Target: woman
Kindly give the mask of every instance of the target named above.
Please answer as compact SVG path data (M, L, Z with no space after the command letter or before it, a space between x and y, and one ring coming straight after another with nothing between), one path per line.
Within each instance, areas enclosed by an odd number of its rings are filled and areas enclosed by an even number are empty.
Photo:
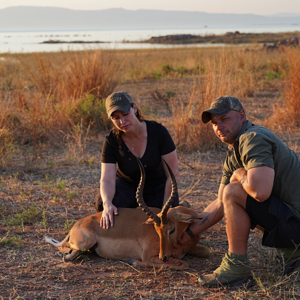
M162 161L162 157L168 163L177 179L178 175L178 159L174 143L166 128L160 124L153 121L144 120L138 108L129 95L125 92L116 92L107 97L106 102L106 110L108 115L113 123L114 128L106 138L102 149L101 166L100 193L100 197L96 200L95 205L97 211L103 211L100 226L107 229L114 224L114 215L118 214L118 207L125 207L134 208L138 206L135 196L136 191L140 178L140 170L135 157L139 157L144 166L146 174L146 181L144 189L144 200L149 207L157 207L161 208L171 193L171 186L170 179L166 175ZM173 206L178 206L178 199L175 199Z

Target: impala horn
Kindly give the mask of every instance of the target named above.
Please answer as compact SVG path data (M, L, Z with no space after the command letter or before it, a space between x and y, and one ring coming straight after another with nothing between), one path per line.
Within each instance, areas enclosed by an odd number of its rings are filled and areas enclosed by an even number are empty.
M161 214L162 223L165 224L167 223L167 213L170 207L176 198L178 194L178 190L176 180L174 175L170 167L167 162L163 159L164 162L168 170L172 186L172 190L171 194L169 198L162 209Z
M145 171L143 166L139 158L137 156L137 162L138 162L141 173L141 178L137 189L136 196L137 201L139 205L142 209L149 217L153 219L158 226L161 224L161 220L157 215L157 214L150 209L146 204L143 198L143 191L145 183Z

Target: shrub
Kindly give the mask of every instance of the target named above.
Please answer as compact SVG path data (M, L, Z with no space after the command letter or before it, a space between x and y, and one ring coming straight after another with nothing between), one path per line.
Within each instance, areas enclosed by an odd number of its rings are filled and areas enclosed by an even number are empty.
M0 247L1 245L4 246L11 246L16 248L20 248L21 244L23 243L22 239L18 237L14 237L8 238L5 237L5 238L0 239Z
M64 71L64 81L60 87L66 91L68 97L80 98L86 94L91 94L99 99L104 98L111 94L117 85L118 81L118 73L119 67L116 63L113 55L108 53L104 54L101 50L96 50L92 51L86 51L77 53L68 63Z
M182 66L181 66L176 69L176 70L179 75L181 75L182 78L184 76L182 75L188 74L189 71L188 71L186 67Z
M29 223L31 224L35 222L39 216L39 211L37 207L32 203L32 204L28 209L24 209L23 212L14 214L14 216L6 216L2 215L4 224L9 227L12 226L23 226L21 225L25 223Z
M172 65L170 64L166 64L162 66L162 73L166 75L170 75L174 70Z
M56 145L61 144L63 137L69 134L76 125L99 128L104 129L107 119L103 99L113 92L117 84L120 65L114 58L113 52L103 52L99 50L94 51L72 52L62 52L58 54L39 54L31 55L31 59L24 58L23 62L12 65L10 70L19 84L17 88L12 82L8 70L8 64L4 65L0 60L0 73L5 77L0 79L0 164L5 164L15 151L14 142L22 147L23 153L26 158L26 164L37 159L40 155L43 144L50 142ZM15 88L7 91L7 86ZM11 81L4 84L4 80Z
M86 51L75 53L70 52L67 58L62 65L55 67L53 63L48 58L44 58L39 54L36 55L36 71L32 73L32 79L35 86L39 92L48 97L53 96L59 100L71 98L76 99L80 98L86 94L91 94L99 98L105 98L110 94L111 94L117 85L120 66L116 62L113 55L110 53L104 53L100 50L96 50L92 51Z
M68 115L72 120L76 124L82 124L87 127L91 124L95 128L101 128L107 127L108 119L106 112L105 103L105 99L97 99L95 95L87 94L85 97L75 102L68 113Z

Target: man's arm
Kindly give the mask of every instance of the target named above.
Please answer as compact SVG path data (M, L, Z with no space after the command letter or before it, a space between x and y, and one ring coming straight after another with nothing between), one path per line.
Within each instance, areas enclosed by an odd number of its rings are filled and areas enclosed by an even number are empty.
M202 219L196 222L191 224L189 227L193 234L197 234L202 232L213 225L220 221L223 218L224 214L222 200L223 191L225 186L224 184L220 184L218 192L218 198L208 205L205 209L200 215ZM190 237L185 231L179 239L178 238L178 243L182 245L186 243L190 240Z
M247 171L242 168L236 170L231 177L230 182L236 181L240 182L242 186L246 193L259 202L263 202L269 198L271 194L273 187L275 172L272 168L265 166L261 166L263 167L252 168Z

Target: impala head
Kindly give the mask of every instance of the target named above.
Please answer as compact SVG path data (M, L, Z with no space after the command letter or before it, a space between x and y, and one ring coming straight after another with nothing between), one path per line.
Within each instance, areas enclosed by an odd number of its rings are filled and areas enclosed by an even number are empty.
M177 183L174 175L171 169L165 160L164 161L168 171L171 181L172 187L172 191L170 196L159 214L157 214L148 207L145 203L143 197L143 190L145 182L145 171L141 161L137 158L138 163L141 171L141 177L139 185L137 189L136 195L137 201L139 205L142 209L149 217L145 224L153 224L160 238L160 249L159 258L163 261L168 260L172 254L173 248L173 244L176 243L178 238L186 228L189 223L195 222L199 219L196 212L188 208L184 207L178 207L169 209L176 198L178 194Z

